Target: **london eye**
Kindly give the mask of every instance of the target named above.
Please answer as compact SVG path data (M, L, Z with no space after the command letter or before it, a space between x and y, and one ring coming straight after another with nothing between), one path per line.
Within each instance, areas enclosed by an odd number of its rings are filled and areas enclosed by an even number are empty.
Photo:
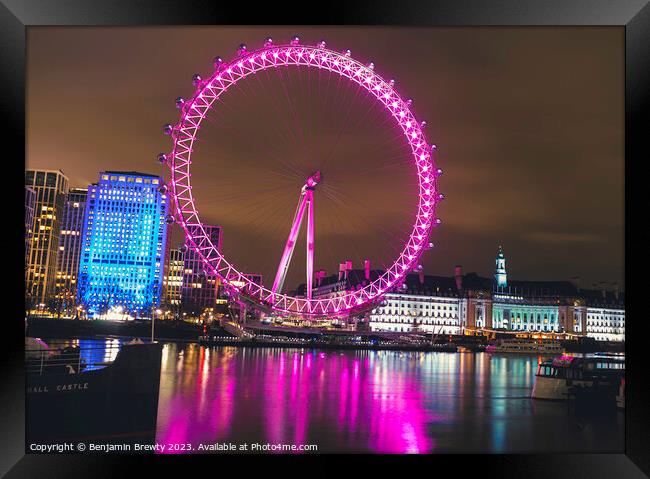
M349 50L340 52L329 49L323 41L313 45L303 44L297 36L287 44L277 45L268 37L261 48L249 51L244 44L239 46L236 57L227 62L218 57L214 60L214 70L208 78L193 76L194 94L189 98L175 100L181 116L178 123L164 125L164 133L172 137L173 145L169 153L160 154L158 160L168 168L170 177L166 191L170 194L175 209L169 220L178 224L184 233L187 245L200 257L206 273L217 277L229 291L257 307L281 315L292 315L309 318L346 316L365 309L380 300L385 293L401 286L406 275L418 267L422 253L431 247L430 232L441 221L436 215L436 206L443 196L438 190L438 177L443 173L434 162L435 146L428 142L424 132L425 122L417 119L412 110L412 101L399 95L394 81L385 79L376 72L374 63L365 64L354 59ZM413 212L404 212L409 218L410 231L405 231L399 249L378 275L362 286L338 295L314 296L313 291L314 275L315 227L318 223L313 206L319 201L319 188L328 181L328 172L319 170L309 172L301 188L289 193L298 200L291 224L286 225L286 242L278 253L279 259L272 286L268 287L236 266L213 242L201 218L192 186L192 163L203 161L194 155L202 127L211 110L221 108L220 101L227 92L239 88L247 78L262 72L291 69L316 69L335 76L365 91L390 119L391 127L401 138L415 172L417 188L413 193L417 203ZM301 294L286 292L285 280L303 223L306 223L305 266L305 288ZM292 88L286 83L282 88Z

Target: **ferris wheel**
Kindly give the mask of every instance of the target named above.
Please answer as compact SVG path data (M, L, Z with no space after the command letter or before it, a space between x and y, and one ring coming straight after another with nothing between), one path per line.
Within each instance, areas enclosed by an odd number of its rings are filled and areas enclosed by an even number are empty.
M349 50L338 52L327 48L324 40L312 45L302 45L298 37L294 37L289 44L277 45L268 37L260 49L249 51L244 44L239 46L236 58L227 62L218 57L214 61L214 71L209 78L193 77L194 95L188 99L177 98L176 105L180 112L179 123L164 125L164 132L174 140L171 153L158 155L158 160L169 169L170 177L166 191L171 195L174 212L167 221L178 223L185 235L187 244L204 264L206 274L218 277L227 289L248 303L266 311L309 318L345 316L367 308L381 300L384 294L402 285L405 276L416 267L423 252L433 246L429 241L430 230L442 221L435 215L437 203L444 198L437 188L438 177L443 173L434 163L435 146L427 142L423 129L426 123L417 120L411 110L411 100L405 100L396 91L394 81L384 79L374 71L374 64L364 64L352 58ZM313 297L314 257L314 206L319 185L327 176L316 170L308 177L298 194L298 203L272 286L267 289L256 277L241 272L215 245L200 218L192 188L191 177L192 154L203 121L221 96L249 76L266 69L315 68L337 75L367 91L390 115L394 127L406 141L411 159L417 170L417 209L407 241L402 244L401 251L375 280L358 289L333 297ZM305 214L307 218L307 227L305 294L298 296L284 293L284 283Z

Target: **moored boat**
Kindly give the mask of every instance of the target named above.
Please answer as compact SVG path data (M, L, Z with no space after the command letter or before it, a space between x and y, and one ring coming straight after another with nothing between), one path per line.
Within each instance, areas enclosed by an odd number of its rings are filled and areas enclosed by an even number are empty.
M591 389L606 390L611 391L611 396L615 396L625 369L625 361L623 356L614 356L595 355L587 357L567 356L559 356L553 359L539 363L531 398L535 399L566 400L572 391Z
M487 346L485 351L489 353L512 353L531 354L554 355L562 354L564 351L560 341L549 340L514 338L512 339L505 339L498 342Z
M106 441L119 437L121 442L154 440L157 415L162 345L158 343L145 343L138 341L122 345L112 361L91 361L92 353L88 348L68 347L58 351L43 347L36 351L26 350L26 437L28 443L40 443L91 440L99 442Z

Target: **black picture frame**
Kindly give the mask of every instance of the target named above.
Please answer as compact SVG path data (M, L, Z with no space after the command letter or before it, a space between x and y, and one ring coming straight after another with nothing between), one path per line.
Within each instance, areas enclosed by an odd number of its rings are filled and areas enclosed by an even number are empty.
M63 26L272 24L287 25L320 24L446 26L512 25L517 26L619 26L625 29L625 212L625 258L627 327L626 416L625 454L580 454L449 456L436 455L413 458L378 456L358 457L367 465L403 474L411 461L417 461L423 469L412 469L412 473L435 474L472 473L490 476L517 477L643 477L650 474L650 434L646 428L649 404L647 375L643 353L648 332L648 322L644 315L643 274L647 269L648 230L643 166L650 158L650 117L648 101L650 90L650 4L645 0L500 0L335 2L271 3L265 6L182 0L99 1L79 0L0 0L0 91L4 146L3 165L7 172L4 184L6 236L11 246L5 249L5 263L22 269L20 253L24 245L22 207L23 187L20 181L24 170L25 142L25 52L26 28L39 25L59 25ZM150 466L149 475L178 466L183 473L201 473L196 461L208 464L204 473L219 474L227 459L238 462L238 467L248 469L250 458L214 456L170 458L109 455L24 455L24 415L23 326L19 319L23 314L23 283L9 279L4 287L5 305L2 375L0 391L0 413L2 420L0 471L10 477L113 477L134 472L133 465ZM258 460L282 473L289 468L309 474L316 469L303 458L277 458L257 456ZM335 473L349 466L332 457L311 456L323 463L317 471ZM22 272L6 272L6 278L23 277Z

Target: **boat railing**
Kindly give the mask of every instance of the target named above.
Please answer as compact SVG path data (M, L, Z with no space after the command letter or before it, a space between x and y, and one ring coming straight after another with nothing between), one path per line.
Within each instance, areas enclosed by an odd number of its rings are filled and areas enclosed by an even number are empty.
M57 374L77 374L81 372L101 368L113 363L121 347L120 345L108 345L100 347L74 348L55 349L25 350L25 372L30 375Z

